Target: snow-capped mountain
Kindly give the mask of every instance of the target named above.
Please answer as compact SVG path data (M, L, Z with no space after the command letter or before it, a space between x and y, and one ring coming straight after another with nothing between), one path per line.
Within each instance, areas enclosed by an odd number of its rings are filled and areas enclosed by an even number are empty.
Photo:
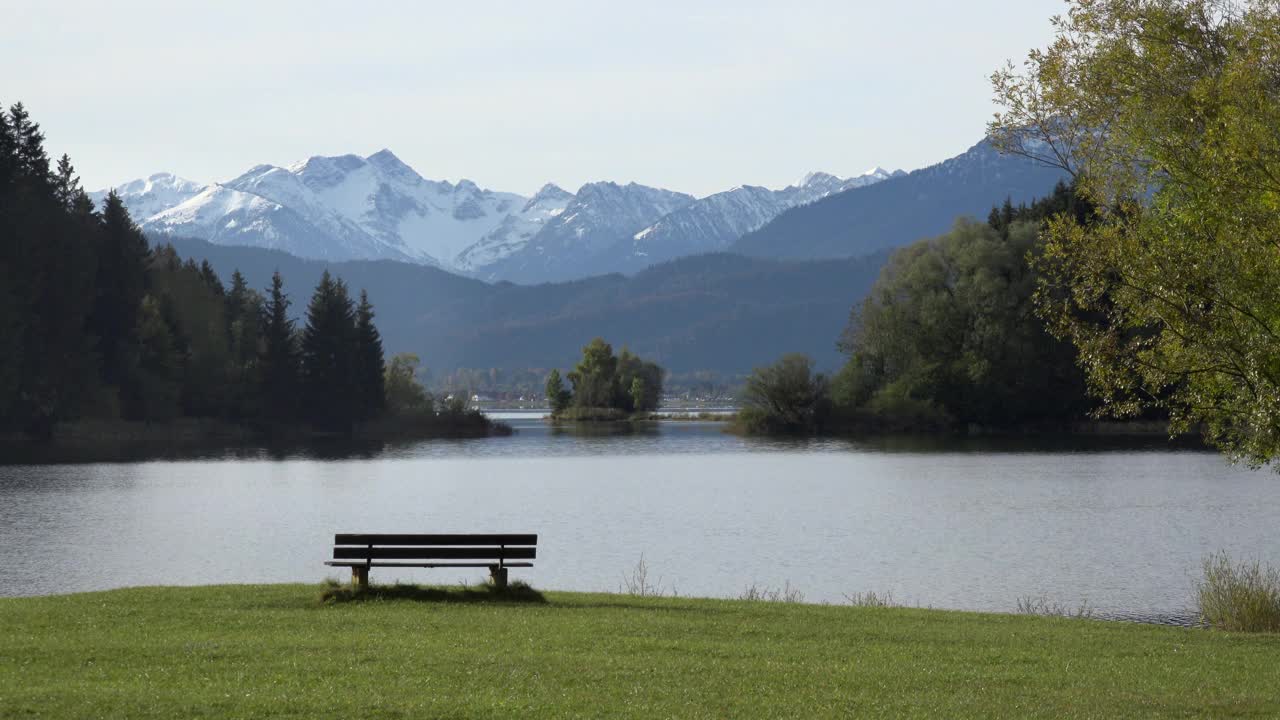
M575 279L593 274L618 270L616 259L609 251L620 242L659 219L695 201L694 196L633 183L622 185L612 182L596 182L583 185L563 209L545 223L541 230L516 251L485 268L486 277L522 282L542 282Z
M403 252L385 246L346 219L330 212L313 213L314 206L292 207L277 200L290 195L284 187L271 188L277 192L268 192L264 184L289 185L283 176L292 176L282 169L264 167L227 184L213 184L187 201L143 220L139 224L151 236L171 235L201 238L217 244L262 247L281 250L301 257L337 260L365 258L386 258L410 261L415 259ZM248 189L236 187L237 182Z
M157 173L145 178L134 180L114 188L133 218L138 221L181 203L198 194L204 189L205 185L179 177L171 173ZM97 208L101 209L110 188L88 194Z
M820 172L809 173L798 183L776 191L756 186L742 186L697 200L667 215L654 224L634 234L617 250L622 262L619 269L639 269L649 265L689 254L722 251L743 235L761 227L787 209L814 202L830 195L905 174L902 170L892 172L876 167L858 176L843 178Z
M500 226L525 200L520 195L483 190L467 179L455 184L424 179L387 149L369 156L314 157L286 168L261 164L228 183L211 185L185 202L140 220L143 229L153 233L201 237L217 243L259 246L285 250L302 256L329 259L392 258L458 269L456 256Z
M598 273L633 271L666 259L723 249L786 210L896 175L878 168L850 179L812 172L800 182L777 191L747 185L699 199L686 194L632 183L591 182L572 193L548 183L532 197L483 189L467 179L455 183L426 179L386 149L370 155L316 156L289 166L259 165L228 182L205 185L164 173L117 187L138 225L153 236L188 236L220 244L275 248L301 257L333 260L388 259L426 264L487 279L535 283L579 278ZM91 195L100 203L107 191Z
M500 225L475 243L458 254L456 261L458 267L467 270L480 270L519 251L553 219L563 212L574 196L556 185L548 183L523 205L519 211L507 216Z

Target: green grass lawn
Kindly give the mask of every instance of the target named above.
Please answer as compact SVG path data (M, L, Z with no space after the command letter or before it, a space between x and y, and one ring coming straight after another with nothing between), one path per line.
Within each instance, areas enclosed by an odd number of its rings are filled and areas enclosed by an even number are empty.
M1280 635L1247 635L1109 622L907 609L860 608L691 599L644 599L612 595L548 593L545 603L455 602L409 598L324 604L315 585L135 589L42 598L0 599L0 718L364 717L421 718L635 717L639 718L836 717L1280 717Z

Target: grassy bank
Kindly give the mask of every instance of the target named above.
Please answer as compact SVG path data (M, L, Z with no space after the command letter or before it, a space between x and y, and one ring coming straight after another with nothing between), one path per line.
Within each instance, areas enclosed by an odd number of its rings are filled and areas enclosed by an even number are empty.
M322 603L317 585L137 589L44 598L0 599L0 717L512 717L1083 717L1272 717L1280 715L1280 637L1092 621L904 609L834 607L719 600L647 599L610 595L548 593L544 602L491 602L483 592L406 593L376 601Z

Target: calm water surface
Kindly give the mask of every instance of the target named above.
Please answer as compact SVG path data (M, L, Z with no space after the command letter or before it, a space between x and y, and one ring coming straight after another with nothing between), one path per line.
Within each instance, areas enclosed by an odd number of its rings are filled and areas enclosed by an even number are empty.
M716 422L666 422L639 433L586 435L553 431L529 414L506 415L519 432L512 438L426 442L354 458L324 459L251 453L199 460L60 465L0 465L0 542L8 550L2 595L62 593L134 585L317 581L339 574L325 566L334 532L537 532L541 536L535 569L512 572L541 588L615 591L643 554L652 581L685 595L736 596L748 585L798 587L809 601L841 602L846 593L887 590L900 602L944 608L1012 611L1019 597L1039 597L1071 607L1086 602L1102 616L1171 621L1187 618L1193 580L1204 554L1221 549L1240 557L1280 563L1280 477L1230 466L1213 453L1165 450L991 445L990 441L938 449L908 443L750 440L724 434ZM446 582L483 580L483 570L374 570L374 581Z

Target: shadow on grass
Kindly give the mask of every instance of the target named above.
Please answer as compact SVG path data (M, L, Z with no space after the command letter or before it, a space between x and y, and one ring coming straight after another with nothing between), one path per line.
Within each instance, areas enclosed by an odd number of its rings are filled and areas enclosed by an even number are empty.
M393 585L371 585L367 590L356 590L349 585L330 580L324 584L320 600L327 604L392 600L443 603L479 603L490 602L546 604L546 600L542 593L521 581L511 582L505 590L489 585L450 587L433 587L397 583Z

